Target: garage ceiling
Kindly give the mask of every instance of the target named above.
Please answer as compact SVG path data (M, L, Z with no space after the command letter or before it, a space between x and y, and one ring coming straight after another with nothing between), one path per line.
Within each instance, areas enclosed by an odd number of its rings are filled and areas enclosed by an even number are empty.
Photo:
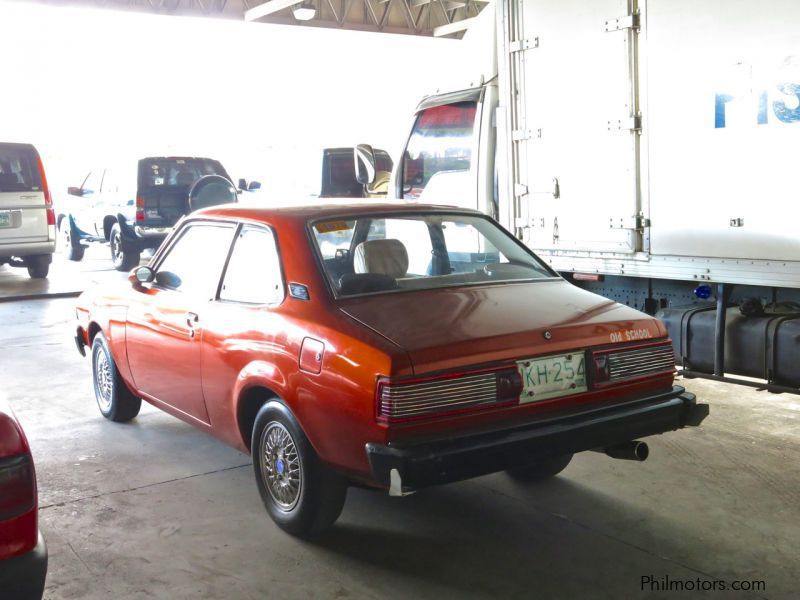
M170 15L220 17L278 24L431 36L459 35L473 18L485 7L489 0L266 0L152 0L44 0L47 4L101 7ZM301 6L314 8L314 16L309 20L300 20L295 17L295 11Z

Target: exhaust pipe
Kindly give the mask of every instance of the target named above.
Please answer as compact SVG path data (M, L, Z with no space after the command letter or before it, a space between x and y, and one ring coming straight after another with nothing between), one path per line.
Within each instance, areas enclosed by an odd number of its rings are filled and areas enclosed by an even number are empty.
M645 461L649 455L649 447L645 442L639 441L631 441L605 448L604 452L610 457L623 460L631 460L641 462Z

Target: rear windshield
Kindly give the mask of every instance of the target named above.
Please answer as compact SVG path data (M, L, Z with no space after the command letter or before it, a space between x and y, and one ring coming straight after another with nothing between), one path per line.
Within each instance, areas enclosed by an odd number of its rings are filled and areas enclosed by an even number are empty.
M158 158L148 158L139 161L138 176L138 186L140 190L162 186L185 187L190 186L201 177L213 174L220 175L228 179L231 179L218 161L204 158L176 158L160 157Z
M484 285L556 277L555 273L490 219L472 215L431 213L415 215L389 215L354 217L316 221L311 224L311 230L326 276L338 296L474 285Z
M36 152L31 146L14 144L0 144L0 192L30 192L43 190Z

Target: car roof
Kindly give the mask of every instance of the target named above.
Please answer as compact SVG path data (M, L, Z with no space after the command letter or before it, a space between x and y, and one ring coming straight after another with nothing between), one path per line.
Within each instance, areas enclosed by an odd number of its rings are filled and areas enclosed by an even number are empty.
M379 213L454 213L471 214L483 216L479 211L451 206L424 204L401 201L389 202L384 200L373 201L356 198L354 199L331 199L323 204L316 199L311 199L315 203L309 203L309 198L302 204L293 203L279 204L272 202L268 204L241 204L212 207L198 211L192 216L216 217L238 219L267 220L275 218L304 221L337 217L339 218Z

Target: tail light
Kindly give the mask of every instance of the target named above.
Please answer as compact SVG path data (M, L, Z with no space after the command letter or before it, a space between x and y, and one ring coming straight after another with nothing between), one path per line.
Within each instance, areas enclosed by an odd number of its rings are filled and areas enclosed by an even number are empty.
M594 352L592 356L593 372L593 381L596 388L622 381L628 381L650 377L657 375L667 375L675 372L675 362L671 342L667 341L622 348L616 348Z
M33 509L36 503L36 489L34 469L29 455L24 455L0 459L0 521L9 520L19 516Z
M144 198L141 196L136 196L136 212L135 221L145 221L144 204Z
M39 171L45 204L47 223L47 225L55 227L56 221L52 198L49 188L41 158L37 156L37 163Z
M515 367L491 370L453 373L438 377L412 379L401 381L382 380L378 382L376 416L378 421L389 423L464 412L489 409L517 403L523 388L521 376Z

